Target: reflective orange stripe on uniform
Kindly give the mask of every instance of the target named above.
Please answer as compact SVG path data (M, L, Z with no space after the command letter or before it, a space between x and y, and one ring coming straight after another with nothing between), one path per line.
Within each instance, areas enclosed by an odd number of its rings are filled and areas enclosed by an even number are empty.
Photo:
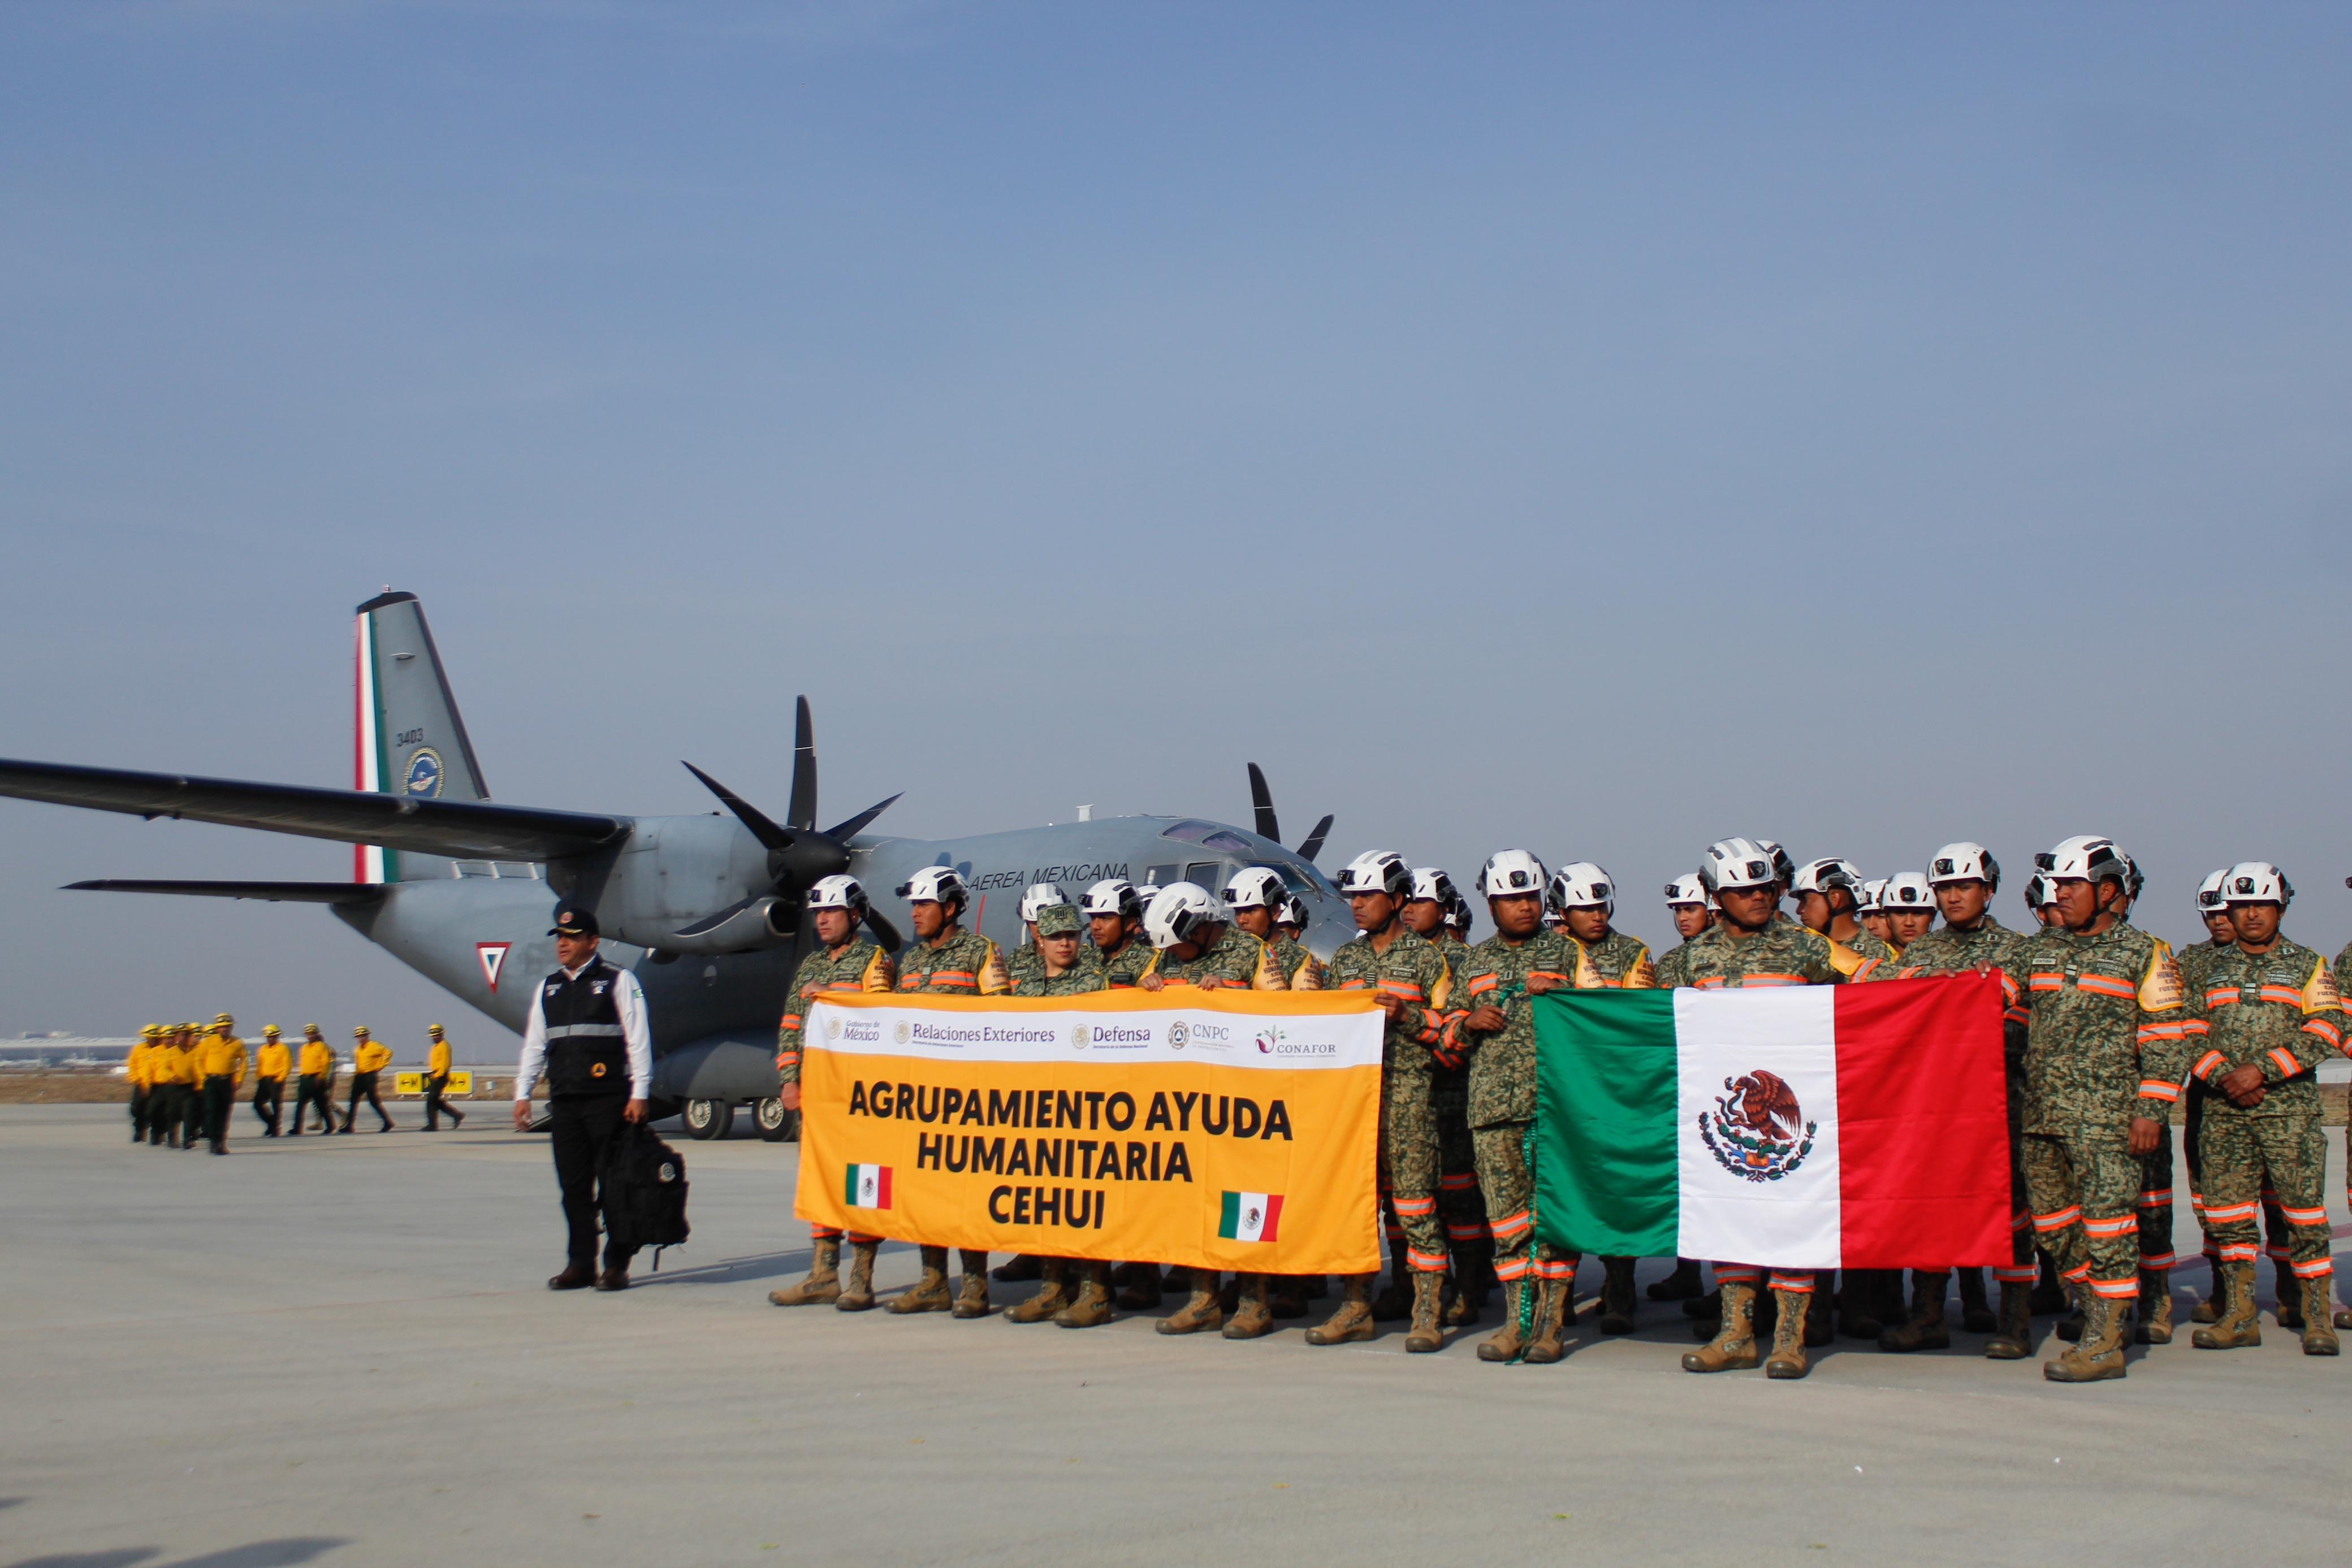
M2076 979L2076 988L2095 994L2122 999L2132 999L2137 996L2137 988L2129 980L2097 975L2083 975Z

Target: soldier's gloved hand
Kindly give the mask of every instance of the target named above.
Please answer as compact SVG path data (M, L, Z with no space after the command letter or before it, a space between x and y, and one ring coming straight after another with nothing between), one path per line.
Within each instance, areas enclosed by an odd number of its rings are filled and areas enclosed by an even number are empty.
M1474 1033L1495 1033L1505 1028L1507 1021L1501 1009L1491 1004L1483 1004L1470 1010L1464 1021L1463 1029Z
M2144 1156L2154 1153L2158 1148L2162 1124L2154 1119L2144 1117L2135 1117L2130 1121L2128 1137L2128 1150L2134 1156Z

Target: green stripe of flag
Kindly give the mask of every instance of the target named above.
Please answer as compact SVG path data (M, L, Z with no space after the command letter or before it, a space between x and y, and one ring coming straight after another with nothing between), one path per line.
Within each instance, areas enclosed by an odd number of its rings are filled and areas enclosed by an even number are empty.
M1589 1255L1646 1257L1675 1256L1679 1216L1675 1128L1678 1100L1674 991L1663 989L1554 990L1534 999L1539 1102L1534 1136L1538 1236L1543 1240Z
M1237 1239L1239 1231L1240 1209L1240 1193L1227 1190L1223 1194L1219 1234L1222 1239Z

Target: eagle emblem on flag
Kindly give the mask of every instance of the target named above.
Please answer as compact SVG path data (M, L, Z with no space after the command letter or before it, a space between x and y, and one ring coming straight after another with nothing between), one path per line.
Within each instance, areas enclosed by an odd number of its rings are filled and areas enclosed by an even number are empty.
M1717 1098L1713 1113L1701 1112L1696 1119L1701 1140L1718 1163L1733 1174L1751 1182L1774 1181L1795 1171L1811 1151L1819 1124L1804 1119L1795 1091L1779 1075L1759 1069L1724 1082L1726 1093Z

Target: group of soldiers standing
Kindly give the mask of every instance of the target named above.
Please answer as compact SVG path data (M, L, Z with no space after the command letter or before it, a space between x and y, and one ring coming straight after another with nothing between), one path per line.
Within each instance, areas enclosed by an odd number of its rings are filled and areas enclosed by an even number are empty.
M319 1133L352 1134L361 1104L372 1106L380 1120L379 1132L392 1132L396 1125L381 1101L380 1076L394 1054L363 1026L354 1028L349 1104L338 1114L334 1100L341 1063L316 1023L305 1025L299 1047L288 1045L276 1024L264 1026L260 1046L249 1051L228 1013L221 1013L209 1028L192 1023L145 1026L127 1059L132 1143L192 1150L202 1145L216 1155L226 1155L231 1112L249 1075L254 1082L250 1104L266 1137L301 1136L315 1108ZM462 1125L463 1114L443 1098L453 1069L444 1026L430 1026L425 1131L437 1131L443 1115ZM289 1127L284 1095L290 1076L297 1095Z
M1503 1325L1477 1348L1482 1360L1548 1363L1563 1357L1580 1258L1537 1238L1528 1147L1537 1091L1531 997L1560 987L1748 988L1986 972L2001 980L2013 1214L1996 1311L1980 1268L1912 1270L1907 1305L1898 1270L1823 1274L1715 1260L1712 1292L1690 1259L1649 1288L1652 1300L1682 1301L1706 1344L1683 1358L1698 1374L1762 1365L1769 1377L1796 1377L1840 1330L1896 1353L1949 1346L1946 1299L1958 1271L1964 1319L1994 1360L2030 1356L2035 1311L2063 1312L2049 1379L2072 1383L2124 1376L2124 1345L2172 1338L2173 1106L2187 1093L2186 1164L2215 1290L2193 1312L2200 1349L2259 1343L2255 1269L2266 1243L2278 1270L2278 1318L2313 1355L2338 1353L2315 1067L2342 1050L2352 947L2330 963L2280 934L2292 889L2274 865L2248 862L2208 876L2197 895L2210 939L2179 955L2128 921L2143 879L2111 840L2082 836L2039 855L2025 892L2035 929L2011 931L1990 914L2000 869L1980 844L1947 844L1919 871L1871 882L1842 857L1797 864L1770 840L1722 840L1665 893L1682 943L1660 957L1612 925L1616 890L1604 869L1580 862L1552 873L1523 850L1496 853L1477 876L1496 935L1468 946L1469 904L1445 873L1382 852L1358 856L1337 879L1360 931L1322 965L1298 943L1306 910L1269 868L1244 869L1217 895L1191 883L1139 891L1118 877L1093 884L1075 907L1045 884L1024 898L1029 942L1010 956L961 924L966 890L951 868L928 868L898 892L910 902L915 939L896 960L858 933L866 896L852 877L827 877L808 894L820 942L796 976L778 1040L785 1104L795 1108L805 1008L827 990L1039 995L1174 986L1374 990L1385 1016L1380 1177L1392 1274L1344 1279L1339 1307L1305 1336L1318 1345L1369 1339L1381 1319L1408 1319L1407 1351L1433 1352L1504 1292ZM1020 1259L995 1277L1044 1281L1008 1317L1084 1327L1186 1291L1160 1331L1256 1337L1324 1291L1323 1282L1193 1270L1180 1285L1153 1264ZM770 1298L778 1304L872 1308L875 1236L815 1228L811 1275ZM964 1250L960 1287L950 1290L945 1248L924 1246L920 1282L888 1303L892 1312L989 1312L987 1254ZM1603 1334L1633 1332L1635 1259L1603 1258L1598 1316Z

